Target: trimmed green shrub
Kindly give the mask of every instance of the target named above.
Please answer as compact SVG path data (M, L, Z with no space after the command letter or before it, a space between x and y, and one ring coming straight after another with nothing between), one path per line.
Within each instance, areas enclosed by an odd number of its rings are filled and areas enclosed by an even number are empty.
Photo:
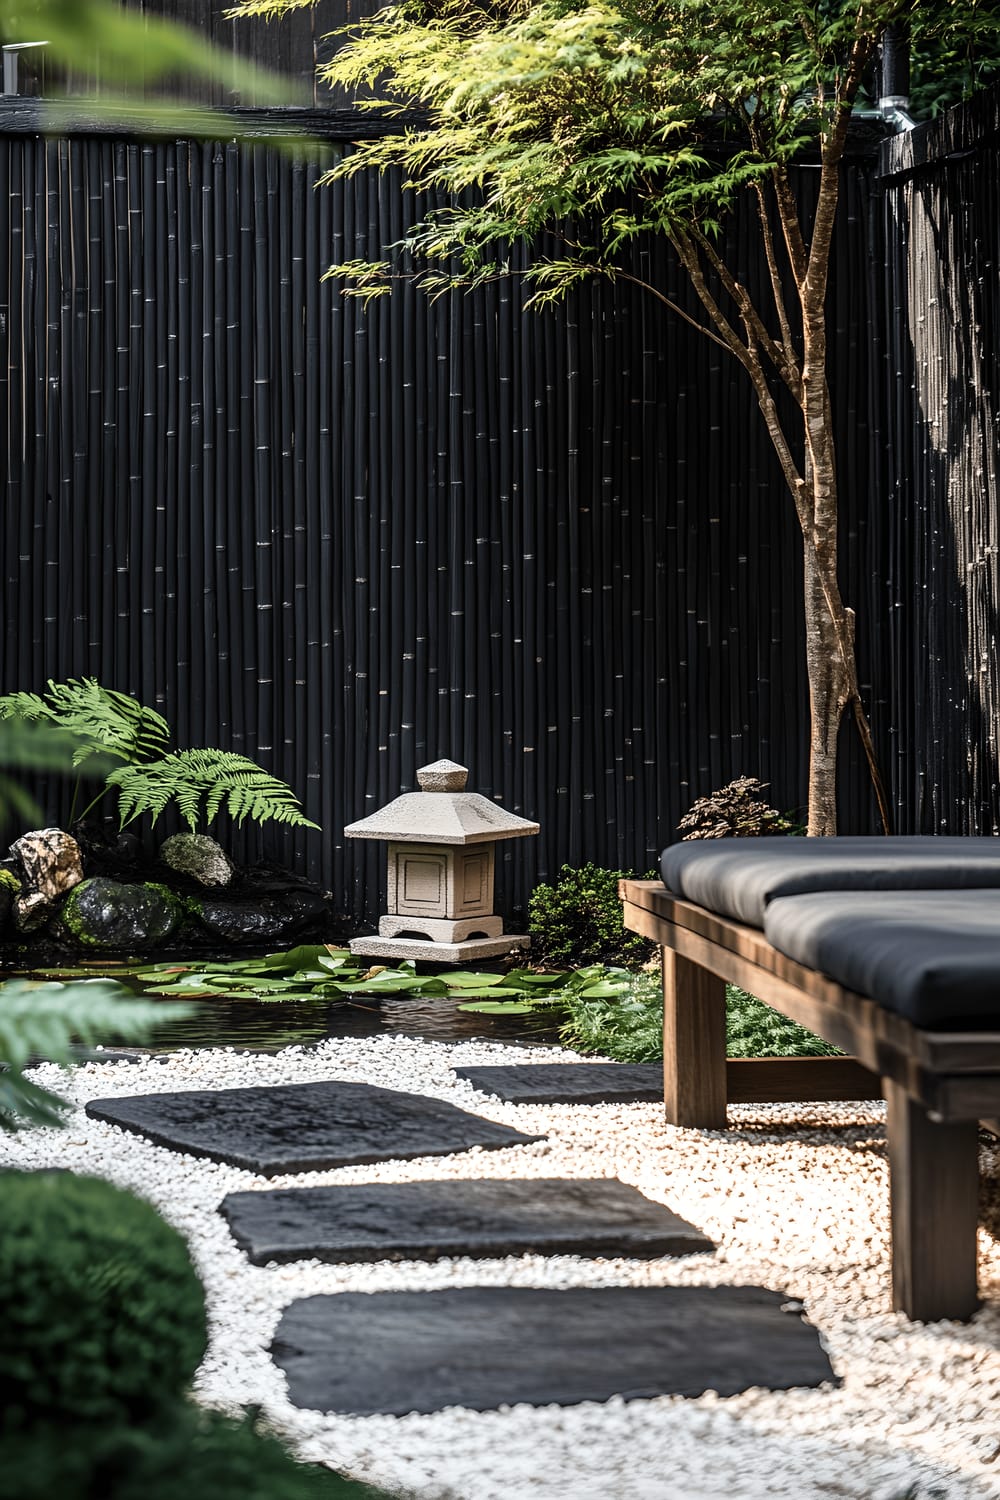
M4 1321L0 1379L0 1433L27 1428L38 1422L103 1423L112 1426L148 1420L186 1391L208 1344L204 1294L184 1240L148 1203L102 1180L63 1172L11 1172L0 1175L0 1300Z
M384 1493L345 1478L324 1467L296 1462L276 1439L259 1431L251 1418L233 1419L180 1402L154 1426L141 1428L48 1425L0 1438L0 1498L15 1500L388 1500Z
M579 868L562 865L556 885L537 885L529 899L528 926L532 941L532 959L559 968L576 968L593 963L639 968L656 952L655 944L624 929L622 906L617 893L617 884L628 872L608 870L589 863Z

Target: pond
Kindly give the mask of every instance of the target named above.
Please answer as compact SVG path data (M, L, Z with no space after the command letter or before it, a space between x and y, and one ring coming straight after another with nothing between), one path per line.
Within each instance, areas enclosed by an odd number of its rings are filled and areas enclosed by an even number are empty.
M461 1011L459 998L451 996L357 996L350 999L306 999L293 1002L249 1000L224 997L182 1002L192 1014L182 1017L171 1016L182 1004L176 999L150 996L141 978L111 963L87 965L86 973L93 978L110 978L163 1007L163 1025L155 1028L142 1048L127 1043L126 1050L164 1052L185 1048L229 1047L270 1053L287 1046L316 1044L332 1037L366 1037L395 1034L446 1042L481 1039L516 1045L559 1045L560 1011L548 1007L523 1015L491 1015ZM20 971L16 977L50 980L63 976L59 970ZM97 1042L112 1048L125 1045L110 1036Z

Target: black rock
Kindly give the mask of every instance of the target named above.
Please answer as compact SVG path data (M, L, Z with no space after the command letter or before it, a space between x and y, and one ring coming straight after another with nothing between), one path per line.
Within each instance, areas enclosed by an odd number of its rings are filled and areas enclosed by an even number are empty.
M454 1069L457 1076L471 1082L476 1089L510 1102L521 1103L570 1103L593 1104L609 1102L654 1102L663 1100L663 1063L645 1064L594 1063L535 1064L461 1067Z
M290 1401L302 1408L355 1415L429 1413L454 1405L482 1411L516 1403L569 1405L621 1396L628 1400L671 1393L691 1398L711 1389L726 1397L753 1386L779 1390L830 1382L835 1376L814 1328L782 1309L785 1295L754 1287L621 1287L557 1291L503 1287L466 1287L428 1292L318 1295L292 1302L279 1322L270 1352L288 1379Z
M327 914L326 904L321 897L297 892L286 897L250 896L228 899L211 896L198 901L197 919L210 937L218 943L232 946L289 942L315 927Z
M68 935L82 947L133 952L156 948L169 939L178 928L184 914L181 903L166 887L156 884L123 884L106 877L97 877L84 881L72 890L61 912L61 922Z
M533 1179L524 1181L486 1180L328 1186L228 1194L220 1207L234 1237L254 1265L313 1258L333 1263L393 1259L433 1259L446 1256L495 1257L532 1253L649 1258L709 1251L715 1247L703 1233L635 1189L613 1179L581 1180Z
M545 1137L523 1134L433 1098L356 1083L326 1082L167 1093L94 1100L85 1106L88 1115L142 1134L160 1146L233 1164L266 1175L452 1153L478 1147L497 1148L534 1142Z

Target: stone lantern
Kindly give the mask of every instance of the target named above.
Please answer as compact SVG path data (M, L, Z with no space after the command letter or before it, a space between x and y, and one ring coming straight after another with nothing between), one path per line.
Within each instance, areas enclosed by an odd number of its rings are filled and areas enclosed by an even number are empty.
M378 936L353 940L349 946L354 954L451 962L493 957L530 944L527 935L504 935L502 919L493 914L495 842L539 833L539 825L505 811L479 794L466 791L467 769L445 758L417 771L420 792L402 795L376 813L344 828L347 838L372 838L388 842L388 913L380 919Z

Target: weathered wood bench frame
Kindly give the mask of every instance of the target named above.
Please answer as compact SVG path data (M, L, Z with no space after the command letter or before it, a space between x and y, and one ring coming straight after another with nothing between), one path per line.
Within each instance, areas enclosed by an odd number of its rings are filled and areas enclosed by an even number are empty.
M918 1320L968 1319L977 1307L978 1121L1000 1115L1000 1032L929 1032L779 953L759 931L672 896L658 881L621 881L625 926L659 944L663 959L665 1111L669 1123L690 1128L726 1129L726 1103L886 1098L891 1214L893 1307ZM727 1062L725 1051L725 983L735 984L851 1055L842 1058L766 1060L762 1063Z

